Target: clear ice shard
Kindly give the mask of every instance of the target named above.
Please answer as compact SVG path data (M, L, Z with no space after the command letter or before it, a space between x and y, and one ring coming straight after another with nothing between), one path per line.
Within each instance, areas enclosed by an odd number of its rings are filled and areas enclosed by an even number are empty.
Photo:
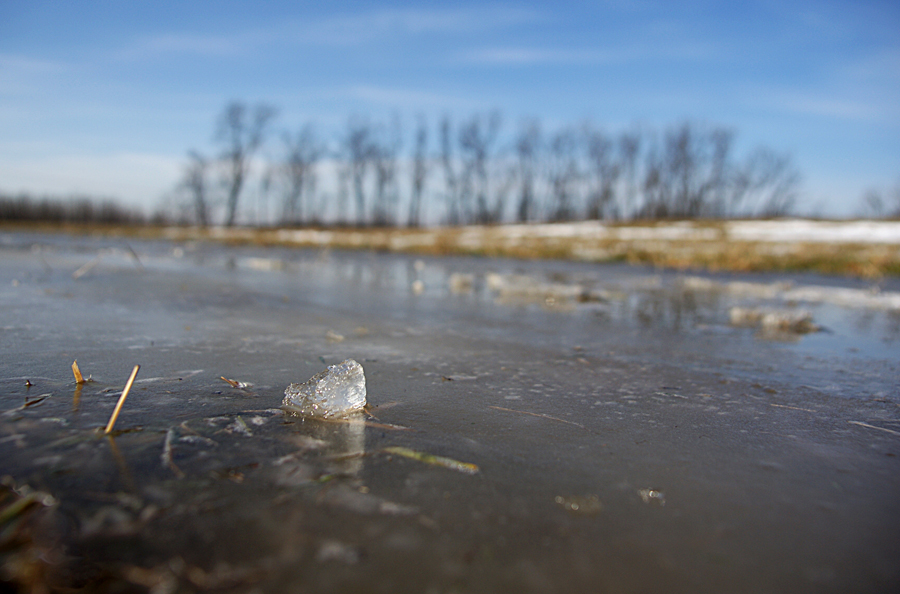
M366 404L366 388L363 367L354 359L347 359L341 363L329 366L326 370L315 375L304 383L292 383L286 388L283 403L293 411L305 416L326 418L344 416L362 409Z

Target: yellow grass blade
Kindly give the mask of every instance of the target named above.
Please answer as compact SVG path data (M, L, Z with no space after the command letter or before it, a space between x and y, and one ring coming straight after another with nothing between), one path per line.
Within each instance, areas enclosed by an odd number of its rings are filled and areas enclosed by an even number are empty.
M76 384L83 384L85 381L81 373L76 360L72 363L72 370L75 378Z
M140 368L140 365L135 365L133 370L119 399L106 428L104 433L109 434L112 430L126 398L132 386Z

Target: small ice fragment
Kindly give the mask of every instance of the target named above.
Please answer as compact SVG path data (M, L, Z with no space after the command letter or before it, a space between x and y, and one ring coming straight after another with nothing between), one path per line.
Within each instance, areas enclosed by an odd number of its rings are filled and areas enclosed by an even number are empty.
M638 493L643 502L647 504L655 504L661 506L665 506L665 496L663 492L655 489L644 488L638 490Z
M326 370L315 375L304 383L292 383L286 389L283 404L301 415L315 417L324 417L345 416L355 411L361 410L366 404L366 391L364 371L361 365L353 359L348 359L339 364L329 366Z
M733 326L746 327L759 327L764 331L804 334L821 330L813 321L812 313L804 310L747 308L735 306L731 308L729 312L730 321Z
M818 331L819 329L813 322L812 314L803 310L798 311L774 311L768 312L762 316L761 323L763 329L773 331L792 332L790 333L804 334Z
M361 557L359 549L335 540L327 540L322 543L316 555L316 560L321 563L335 561L350 565L358 563Z
M602 512L603 507L597 495L592 495L588 496L572 496L568 497L558 496L555 497L555 502L569 512L576 515L594 516Z
M759 324L763 316L763 312L755 308L747 308L735 306L730 309L729 314L730 321L732 325L742 327L753 327Z

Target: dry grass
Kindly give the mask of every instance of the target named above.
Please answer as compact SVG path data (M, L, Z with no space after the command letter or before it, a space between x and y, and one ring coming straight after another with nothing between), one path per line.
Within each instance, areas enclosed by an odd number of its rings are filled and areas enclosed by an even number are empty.
M214 241L234 245L284 245L311 248L330 248L398 252L428 255L466 255L531 259L566 259L596 262L622 262L680 270L809 272L870 278L900 275L900 246L895 244L835 243L784 241L742 241L728 238L724 221L697 221L693 222L650 222L600 226L577 222L578 233L555 232L566 226L534 225L449 227L419 229L339 228L312 229L159 227L43 226L29 229L91 235L170 239L176 241ZM673 230L685 233L667 233Z
M105 429L104 433L109 435L112 431L118 416L119 415L130 390L140 369L140 365L135 365L115 408Z

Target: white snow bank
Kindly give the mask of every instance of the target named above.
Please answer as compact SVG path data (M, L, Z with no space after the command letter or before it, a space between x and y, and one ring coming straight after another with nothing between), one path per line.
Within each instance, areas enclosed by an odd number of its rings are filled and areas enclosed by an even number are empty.
M900 222L890 221L821 221L799 220L774 220L770 221L739 221L727 222L725 226L729 239L746 241L829 243L865 243L900 244Z
M490 228L467 227L459 239L460 246L473 247L481 241L487 228L496 236L511 240L526 240L532 238L615 240L627 241L642 240L688 240L708 241L723 238L739 241L793 243L851 243L900 245L900 221L817 221L798 219L759 221L724 221L721 226L683 221L656 224L651 226L607 225L597 221L539 224L514 224Z

